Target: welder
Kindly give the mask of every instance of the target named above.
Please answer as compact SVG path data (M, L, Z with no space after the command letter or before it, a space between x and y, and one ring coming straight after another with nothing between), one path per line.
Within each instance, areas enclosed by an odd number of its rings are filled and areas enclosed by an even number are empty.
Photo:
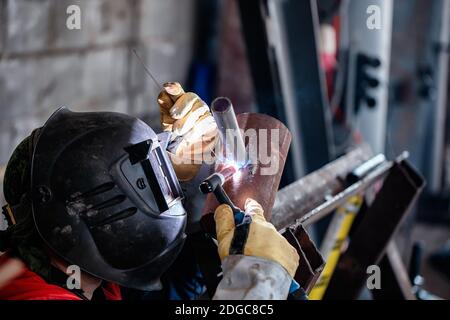
M218 249L211 240L207 246L198 223L201 213L201 195L194 181L208 176L211 167L201 162L186 162L186 158L197 159L199 154L209 155L216 144L217 128L206 104L195 93L185 93L178 83L167 83L159 96L163 133L158 135L146 124L138 119L124 114L104 112L76 113L63 108L55 112L42 127L33 131L14 151L6 168L4 180L4 195L7 202L4 211L9 227L0 233L0 251L7 252L0 257L0 299L93 299L120 299L129 297L167 299L193 299L203 294L207 282L205 270L197 260L213 261L215 256L221 260L223 279L217 284L211 297L218 299L283 299L287 297L299 260L297 252L264 217L262 208L256 201L248 199L244 208L245 214L252 217L247 236L241 244L241 251L238 255L230 249L234 238L235 222L231 208L226 205L219 206L215 213ZM198 243L216 252L202 251ZM80 268L80 277L76 278L76 269Z

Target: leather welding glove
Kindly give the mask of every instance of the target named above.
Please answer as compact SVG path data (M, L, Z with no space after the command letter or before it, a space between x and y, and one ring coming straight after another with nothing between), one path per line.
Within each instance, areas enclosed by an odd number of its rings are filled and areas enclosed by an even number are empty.
M216 143L216 138L218 133L216 124L210 112L209 108L195 93L189 92L185 92L179 83L175 82L164 83L164 89L158 97L158 103L160 107L161 124L164 131L171 133L168 151L177 176L180 181L189 181L196 175L199 170L202 163L212 159L211 153Z
M219 254L222 261L223 278L219 285L214 298L219 299L286 299L291 284L299 263L299 256L295 248L291 246L288 242L275 228L272 224L266 221L261 205L254 200L248 198L245 205L245 215L252 217L247 230L241 226L236 226L234 214L228 205L220 205L215 212L216 229ZM242 248L236 248L237 244Z

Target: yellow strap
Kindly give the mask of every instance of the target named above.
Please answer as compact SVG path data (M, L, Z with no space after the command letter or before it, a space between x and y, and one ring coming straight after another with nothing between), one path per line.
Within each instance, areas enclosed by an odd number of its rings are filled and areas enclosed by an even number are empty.
M346 204L337 209L337 214L345 215L341 223L339 230L336 234L333 247L329 254L326 264L316 284L309 294L309 300L321 300L323 297L327 288L332 275L337 265L341 252L342 245L346 239L354 219L362 204L363 200L363 196L353 196L348 200Z
M16 224L16 220L10 206L9 205L8 203L6 206L6 212L8 213L10 220L14 226Z

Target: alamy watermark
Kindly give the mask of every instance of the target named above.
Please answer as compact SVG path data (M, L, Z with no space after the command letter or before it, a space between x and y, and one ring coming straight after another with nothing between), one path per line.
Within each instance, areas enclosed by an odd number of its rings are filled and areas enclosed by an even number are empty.
M372 290L381 290L381 268L377 265L370 265L366 270L368 277L366 281L366 285L367 289ZM81 270L79 266L75 265L71 265L66 268L66 273L68 277L66 281L66 287L70 290L78 289L77 290L81 289Z
M370 290L377 290L381 289L381 271L379 266L377 265L371 265L366 269L366 273L369 275L366 281L366 287Z
M77 5L71 5L67 7L66 12L68 16L66 20L66 25L67 29L72 30L81 30L81 10L79 6Z
M200 164L205 163L210 165L217 164L233 165L240 168L249 165L259 169L260 175L275 175L279 171L280 163L285 155L281 155L280 134L280 129L250 129L237 131L232 129L227 129L221 139L217 138L217 142L213 148L205 148L210 138L202 138L193 143L180 146L176 153L178 157L172 157L172 161L174 165L179 165ZM246 146L244 150L239 148L240 144L240 135Z
M67 273L68 277L66 281L66 285L67 289L72 290L77 289L77 290L81 289L81 271L79 266L75 265L69 265L66 270L66 275Z
M376 5L371 5L367 7L366 12L368 16L366 21L366 25L369 30L380 30L382 27L382 17L381 10L380 6Z

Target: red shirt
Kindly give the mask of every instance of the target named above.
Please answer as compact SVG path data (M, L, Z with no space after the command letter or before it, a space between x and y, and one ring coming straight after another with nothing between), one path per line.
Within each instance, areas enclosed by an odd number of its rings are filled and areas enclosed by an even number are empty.
M44 279L32 271L27 267L25 267L22 273L0 289L0 300L81 300L81 298L69 291L61 287L47 283ZM102 287L106 300L121 300L120 286L110 283L105 283ZM9 257L6 253L0 257L0 265L6 262Z

